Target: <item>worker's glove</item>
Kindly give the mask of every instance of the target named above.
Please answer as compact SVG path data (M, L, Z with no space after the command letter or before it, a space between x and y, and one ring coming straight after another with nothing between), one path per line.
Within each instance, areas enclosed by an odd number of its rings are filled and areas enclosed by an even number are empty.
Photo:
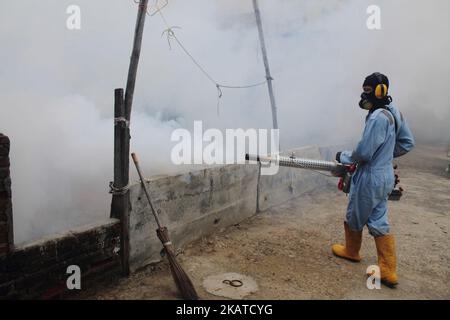
M340 159L342 151L340 151L336 153L336 155L335 160L340 163L341 163L341 159Z

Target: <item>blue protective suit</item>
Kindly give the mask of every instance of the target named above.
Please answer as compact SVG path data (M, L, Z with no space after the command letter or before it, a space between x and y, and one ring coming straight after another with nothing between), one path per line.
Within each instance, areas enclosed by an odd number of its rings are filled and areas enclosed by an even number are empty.
M374 236L385 235L389 233L389 225L387 215L388 210L387 205L388 196L393 189L395 180L392 161L394 157L400 156L410 151L414 146L414 139L407 123L398 109L392 103L386 106L388 110L381 108L374 111L367 116L363 135L355 150L342 152L340 158L341 163L346 164L358 163L358 168L352 177L346 219L347 223L352 230L363 230L364 224L368 226L370 234Z

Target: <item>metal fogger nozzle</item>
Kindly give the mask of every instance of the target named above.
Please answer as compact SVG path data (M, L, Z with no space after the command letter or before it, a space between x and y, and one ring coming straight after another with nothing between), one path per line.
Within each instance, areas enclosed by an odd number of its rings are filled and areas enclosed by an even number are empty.
M334 162L330 161L316 160L300 158L293 157L275 156L263 156L246 154L245 159L249 161L265 162L268 163L272 162L276 163L280 166L286 167L290 167L308 169L335 172L345 170L345 166L339 163Z

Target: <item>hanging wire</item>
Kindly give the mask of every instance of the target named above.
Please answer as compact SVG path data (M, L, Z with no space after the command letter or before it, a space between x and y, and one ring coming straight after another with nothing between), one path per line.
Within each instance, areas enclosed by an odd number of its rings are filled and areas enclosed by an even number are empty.
M169 48L170 51L172 48L171 44L170 39L174 37L175 35L173 31L174 28L179 29L181 29L181 27L177 26L173 26L169 29L167 29L162 32L161 36L167 35L167 40Z
M216 81L205 69L195 58L183 44L176 35L173 29L176 28L181 28L179 27L171 27L168 23L164 15L161 10L157 10L162 20L167 29L162 32L167 35L169 46L171 49L170 40L173 39L177 43L182 50L190 59L204 75L212 84L214 84L217 90L217 113L220 117L220 100L223 95L222 88L233 89L244 89L251 88L263 85L267 83L268 79L260 82L246 85L228 85L222 84Z
M161 6L159 6L159 4L160 0L155 0L155 4L152 6L157 8L152 12L147 7L146 12L146 14L149 16L153 16L157 14L159 10L161 10L167 6L168 4L168 0L165 0L163 5ZM140 4L140 0L134 0L132 1L136 4Z
M215 80L197 60L183 44L180 40L176 35L174 29L182 29L178 26L170 26L165 17L162 11L162 9L168 5L168 0L165 0L162 6L159 5L160 0L156 0L154 7L156 7L155 11L152 13L147 12L148 15L153 16L159 14L166 28L162 33L161 37L162 36L166 35L170 51L172 49L171 40L174 40L177 44L182 50L190 59L194 64L212 84L216 87L217 91L217 111L218 117L220 114L220 99L222 98L223 94L222 88L231 89L244 89L256 87L266 84L269 79L260 82L244 85L228 85L222 84ZM139 5L140 1L138 0L132 0Z
M148 13L147 11L147 14L151 15L149 16L153 16L155 15L168 5L168 0L166 0L162 6L160 8L159 4L159 0L156 0L155 7L156 5L156 10L152 13Z
M167 21L161 10L157 11L162 19L167 29L163 31L163 34L167 34L168 40L170 44L170 39L174 39L183 51L199 69L214 85L224 88L237 89L242 89L254 87L263 85L263 84L267 83L267 80L247 85L228 85L222 84L216 81L200 64L187 49L179 39L176 35L173 29L175 28L182 29L177 26L169 26Z

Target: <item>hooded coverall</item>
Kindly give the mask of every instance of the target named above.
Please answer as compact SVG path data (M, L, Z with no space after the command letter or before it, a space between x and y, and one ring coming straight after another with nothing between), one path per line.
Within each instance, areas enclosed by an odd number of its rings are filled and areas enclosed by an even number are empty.
M346 164L358 163L358 167L352 178L349 196L349 201L346 216L346 222L351 230L359 231L363 229L364 225L368 225L369 233L375 237L389 234L388 212L387 203L389 195L394 187L395 179L392 162L394 157L400 156L410 151L414 146L414 139L407 123L398 109L391 103L385 107L389 110L383 108L377 109L367 116L362 139L354 151L343 151L340 156L341 163Z

